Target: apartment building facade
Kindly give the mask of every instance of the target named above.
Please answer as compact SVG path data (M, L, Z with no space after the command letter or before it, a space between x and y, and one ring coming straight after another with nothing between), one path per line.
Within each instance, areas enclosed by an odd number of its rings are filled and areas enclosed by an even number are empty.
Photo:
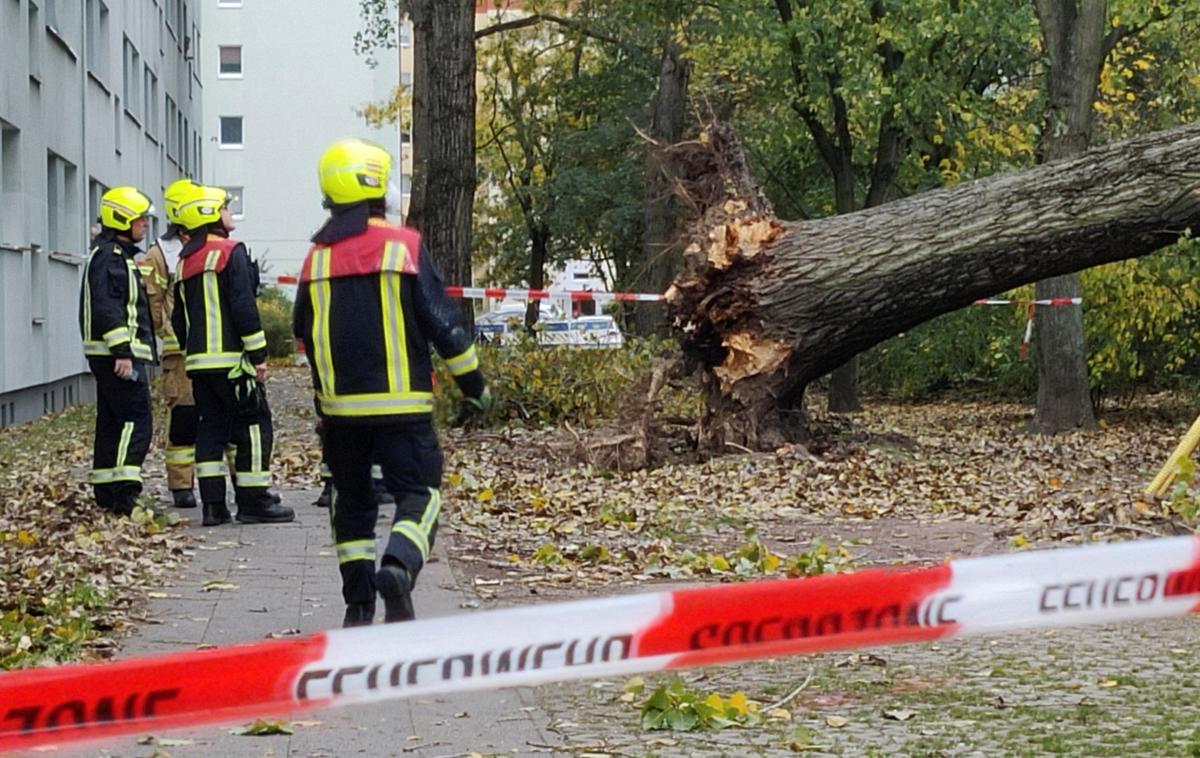
M232 194L237 238L247 243L253 257L266 263L269 275L296 273L309 246L309 238L327 216L317 183L317 163L322 150L336 139L353 136L368 138L387 148L393 154L395 179L406 188L411 176L411 147L399 127L371 128L357 111L369 104L387 101L398 84L410 85L413 71L411 26L401 25L397 49L376 52L376 66L354 50L355 34L364 27L359 0L289 0L286 13L279 12L283 3L258 0L211 0L203 15L202 33L206 61L203 69L206 148L204 172L208 183L224 187Z
M93 397L78 331L77 312L81 273L101 194L110 187L128 184L142 188L161 205L161 189L179 176L199 177L201 159L200 0L0 0L0 155L0 427L20 423Z

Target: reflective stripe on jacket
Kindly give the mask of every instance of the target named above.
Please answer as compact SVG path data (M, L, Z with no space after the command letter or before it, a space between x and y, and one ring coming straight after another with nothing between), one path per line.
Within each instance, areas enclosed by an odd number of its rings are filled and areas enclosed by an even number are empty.
M185 366L188 373L211 371L227 371L240 363L244 353L254 365L266 360L266 338L262 329L256 302L251 261L243 243L210 234L203 246L180 258L174 288L176 306L172 314L174 331L185 354Z
M313 246L302 267L294 317L294 332L304 343L313 373L318 412L325 417L380 421L427 418L433 409L431 344L447 363L464 393L477 398L485 385L474 346L459 321L457 305L447 297L438 273L417 232L373 218L363 233L330 245Z
M81 289L79 318L85 356L89 357L128 358L151 362L157 359L154 336L154 326L144 286L135 261L138 250L134 242L110 237L100 239L89 253Z

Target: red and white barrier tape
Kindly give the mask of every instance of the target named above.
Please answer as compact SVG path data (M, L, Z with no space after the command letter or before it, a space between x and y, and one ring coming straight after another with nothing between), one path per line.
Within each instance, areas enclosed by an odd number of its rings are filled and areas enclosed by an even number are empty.
M982 633L1181 616L1200 611L1200 537L1181 537L951 561L941 566L903 570L879 569L807 579L763 581L493 611L390 625L330 631L288 641L274 641L99 664L66 666L0 674L0 750L24 749L168 727L204 724L412 696L626 674L819 651L933 640Z
M530 289L500 288L485 288L454 286L448 286L444 289L450 297L469 299L505 299L528 300L547 300L561 297L573 301L592 301L603 302L616 301L655 302L665 300L665 295L638 293ZM275 277L276 284L298 285L298 277L293 275L283 275Z
M1019 347L1019 358L1024 359L1028 357L1033 329L1033 322L1036 306L1048 306L1057 307L1082 304L1083 300L1081 297L1059 297L1047 299L1034 300L1024 299L982 299L974 301L973 305L1026 305L1026 322L1022 341Z
M562 290L557 291L541 289L487 288L447 286L445 291L452 297L470 299L489 299L546 300L554 298L565 298L574 301L592 301L603 302L614 301L655 302L665 300L665 295L653 294L618 292L576 291Z
M1038 300L1018 299L982 299L974 301L973 305L1014 305L1057 306L1080 305L1084 300L1080 297L1057 297L1059 298L1042 299Z

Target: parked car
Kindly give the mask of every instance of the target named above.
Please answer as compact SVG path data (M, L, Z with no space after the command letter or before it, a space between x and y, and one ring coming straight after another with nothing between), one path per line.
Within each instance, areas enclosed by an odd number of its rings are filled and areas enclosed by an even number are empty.
M581 343L587 347L620 347L624 345L625 341L623 334L612 316L605 315L597 316L582 316L577 318L572 322L581 336Z
M612 348L624 346L625 338L612 316L585 316L569 320L558 317L547 318L546 314L557 310L543 302L542 313L543 317L536 326L538 341L542 346L559 346L601 348ZM502 345L508 345L514 342L523 323L525 313L523 303L513 307L506 304L476 318L476 340Z

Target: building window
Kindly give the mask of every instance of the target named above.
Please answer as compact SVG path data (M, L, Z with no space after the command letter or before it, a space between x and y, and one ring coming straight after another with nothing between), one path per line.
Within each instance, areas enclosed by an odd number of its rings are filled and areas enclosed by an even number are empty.
M413 76L411 72L407 71L402 71L399 76L399 81L401 86L407 89L411 89L413 81Z
M38 5L31 1L28 8L28 36L29 75L31 79L41 82L41 41L45 35L41 25L41 16Z
M110 74L109 67L109 10L104 0L87 0L86 12L87 20L87 27L86 31L88 66L92 73L102 81L107 82Z
M20 211L22 204L17 201L22 188L22 168L20 164L19 137L20 131L6 122L0 121L0 242L19 244L30 236L28 233L20 234L24 220Z
M236 219L244 218L244 187L238 186L227 186L222 188L228 193L229 206L233 216Z
M145 125L147 133L152 136L156 135L158 131L157 104L158 100L158 82L156 76L147 65L144 72L145 78L144 95L145 109Z
M123 46L124 73L123 80L123 94L126 110L136 118L140 113L140 87L139 76L142 72L142 68L140 55L128 37L125 36Z
M242 46L219 46L219 76L223 78L241 78L243 74L242 61Z
M398 36L400 47L410 47L412 44L412 25L410 21L405 20L400 23L398 30Z
M168 158L178 163L175 147L178 138L176 134L178 110L176 103L170 95L167 95L165 101L165 124L166 128L165 141L166 150Z
M77 190L76 167L55 153L47 151L47 174L46 183L48 248L51 252L64 251L73 247L77 239L74 235L77 228L74 221L77 211ZM35 301L38 293L34 292Z
M103 184L94 178L89 177L88 202L89 244L90 246L90 239L96 236L100 232L99 217L101 198L108 188Z
M219 143L222 148L241 148L243 145L243 117L239 116L222 116L220 119L220 138Z

